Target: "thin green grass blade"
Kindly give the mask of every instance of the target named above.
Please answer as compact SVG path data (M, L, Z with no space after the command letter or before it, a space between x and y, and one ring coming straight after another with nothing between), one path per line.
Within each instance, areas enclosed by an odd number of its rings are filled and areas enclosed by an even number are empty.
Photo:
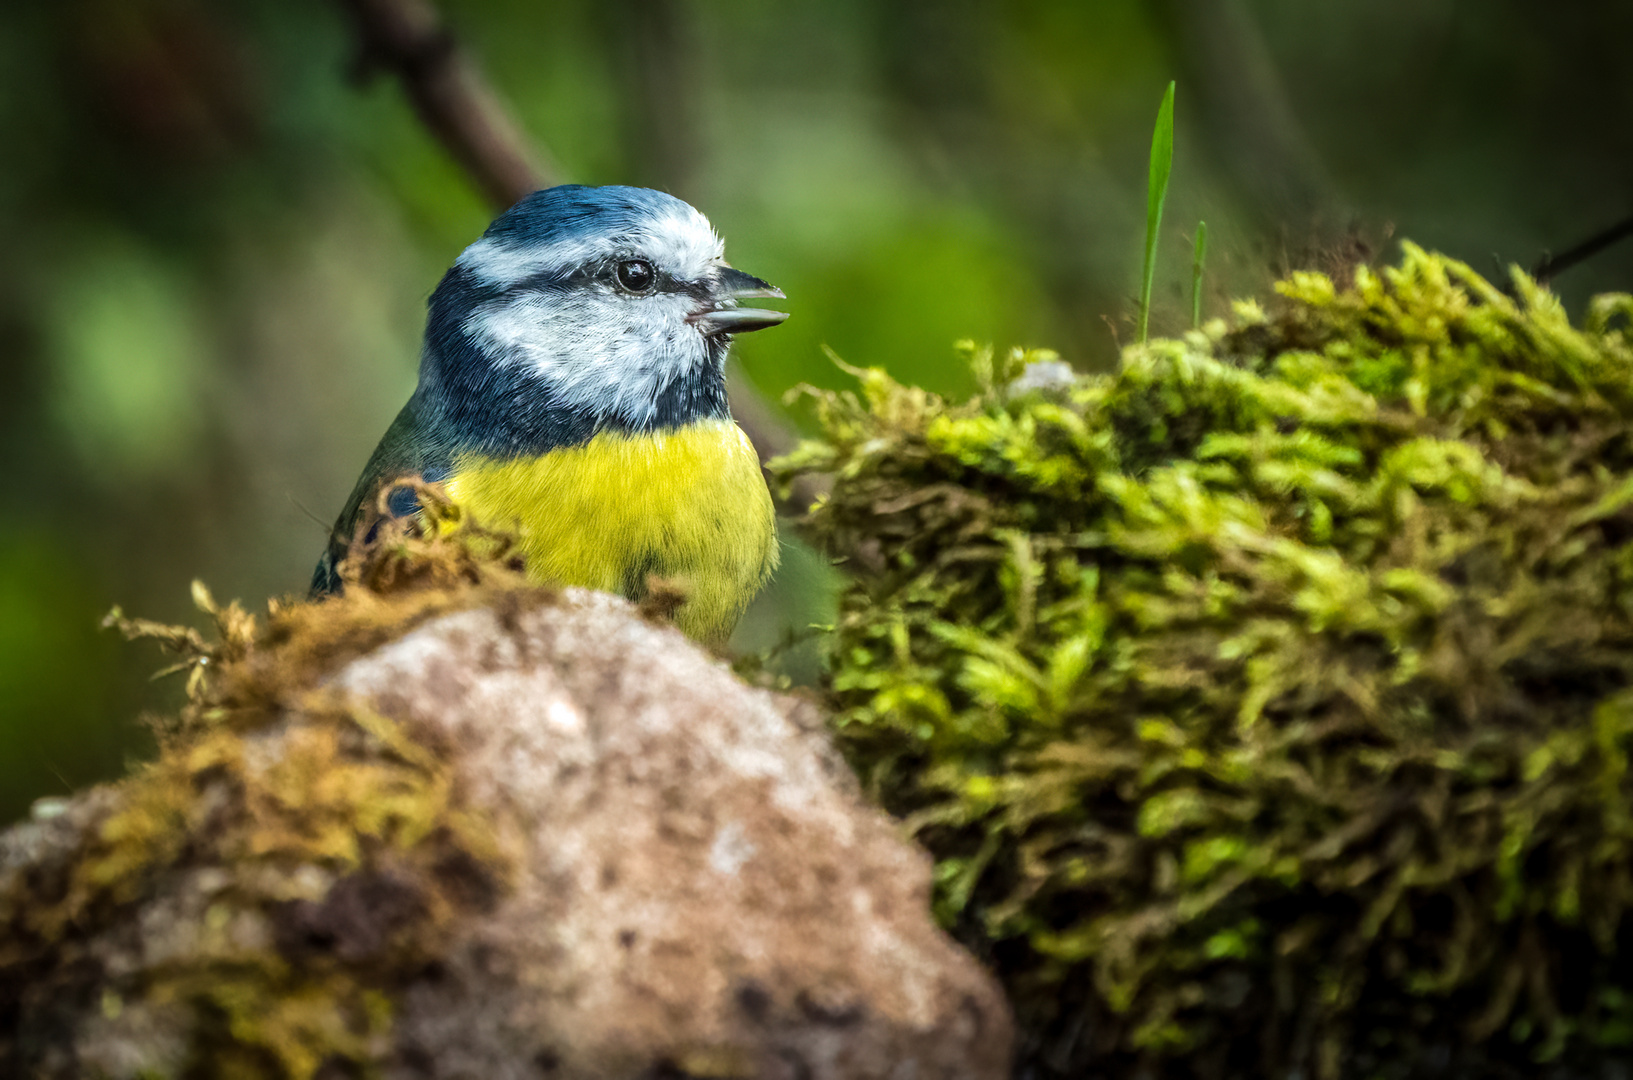
M1202 286L1207 244L1207 227L1205 221L1199 221L1196 232L1193 258L1192 291L1192 329L1200 328L1202 309Z
M1138 340L1142 344L1147 340L1151 294L1153 286L1157 240L1171 172L1173 153L1173 118L1175 83L1170 81L1159 109L1152 141L1148 187L1147 225L1140 302Z

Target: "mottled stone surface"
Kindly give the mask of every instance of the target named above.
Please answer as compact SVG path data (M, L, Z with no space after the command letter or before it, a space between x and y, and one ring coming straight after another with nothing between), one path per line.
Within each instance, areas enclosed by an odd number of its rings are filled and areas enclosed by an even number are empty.
M448 764L463 805L492 822L512 862L503 889L462 909L434 959L391 988L392 1024L371 1055L386 1076L504 1078L699 1076L842 1078L1001 1077L1008 1069L1011 1035L1007 1009L995 984L933 925L927 910L930 863L885 816L863 803L810 706L748 687L672 629L642 621L621 600L570 590L560 602L501 614L485 608L442 616L340 669L327 688L389 719ZM368 873L294 883L276 918L211 928L296 962L318 946L329 963L368 955L420 913L424 893L377 867ZM86 993L81 1022L59 1025L71 1048L34 1058L132 1076L136 1067L180 1068L191 1018L159 1003L116 1008ZM77 950L124 978L189 948L209 891L209 866L164 875L149 894ZM13 885L98 816L73 807L50 823L16 828L0 844L0 869ZM309 721L297 710L254 737L256 767L274 767Z

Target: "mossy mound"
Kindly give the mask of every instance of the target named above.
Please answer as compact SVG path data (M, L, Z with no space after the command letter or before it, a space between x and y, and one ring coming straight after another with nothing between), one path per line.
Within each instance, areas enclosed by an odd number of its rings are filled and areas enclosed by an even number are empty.
M1554 298L1517 274L1514 300L1459 263L1409 247L1399 268L1356 272L1350 288L1309 273L1282 283L1274 313L1239 304L1233 322L1127 350L1117 374L1060 380L1025 364L1046 356L969 351L984 392L960 405L861 371L862 395L816 393L824 436L779 463L781 474L831 473L835 485L807 524L854 572L829 648L838 733L866 780L938 856L938 914L1004 976L1030 1041L1023 1067L1043 1075L1350 1076L1501 1075L1622 1057L1633 1042L1633 778L1633 354L1631 297L1600 297L1575 329Z
M151 1075L289 1078L371 1074L390 1050L395 988L430 963L461 920L492 907L507 888L508 858L493 825L468 807L439 746L323 686L325 674L437 615L482 604L514 611L555 595L528 583L508 557L508 541L463 522L434 489L418 487L440 529L391 521L372 545L357 545L343 568L347 593L319 604L272 605L264 620L214 601L200 584L193 594L217 635L126 618L116 609L107 621L132 637L156 638L180 659L171 672L187 672L188 703L177 716L159 719L160 755L123 781L59 806L36 805L37 844L20 840L21 863L0 876L0 1075ZM93 1063L62 1058L66 1027L80 1028L86 999L111 1023L133 1010L146 1039L100 1045ZM60 851L49 837L58 816L78 840ZM297 715L276 757L262 742Z

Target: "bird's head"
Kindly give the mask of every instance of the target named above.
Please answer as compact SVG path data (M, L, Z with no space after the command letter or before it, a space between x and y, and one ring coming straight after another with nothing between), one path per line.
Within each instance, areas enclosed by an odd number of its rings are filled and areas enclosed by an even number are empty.
M455 412L481 411L483 423L505 427L571 422L601 429L646 430L725 413L723 365L731 335L777 325L787 313L742 306L745 299L783 297L780 290L725 263L722 242L703 215L680 199L647 188L566 186L535 192L510 209L461 255L431 298L420 391L437 395Z

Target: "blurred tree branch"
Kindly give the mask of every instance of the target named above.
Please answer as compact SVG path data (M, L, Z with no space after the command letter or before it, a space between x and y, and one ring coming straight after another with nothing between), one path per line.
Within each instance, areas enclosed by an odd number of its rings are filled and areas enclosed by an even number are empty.
M529 143L470 57L462 50L430 0L337 0L352 22L359 49L358 72L363 78L380 69L397 76L422 122L468 174L497 210L504 210L534 190L562 182L559 169L542 163L550 161L546 152ZM730 389L734 416L752 441L762 462L792 448L796 439L757 396L740 385ZM793 493L787 510L803 513L819 489L803 482Z
M366 78L378 69L388 71L399 78L419 117L495 206L506 209L531 191L560 182L527 142L483 77L446 28L435 8L425 0L338 0L351 19L357 37L359 78Z

